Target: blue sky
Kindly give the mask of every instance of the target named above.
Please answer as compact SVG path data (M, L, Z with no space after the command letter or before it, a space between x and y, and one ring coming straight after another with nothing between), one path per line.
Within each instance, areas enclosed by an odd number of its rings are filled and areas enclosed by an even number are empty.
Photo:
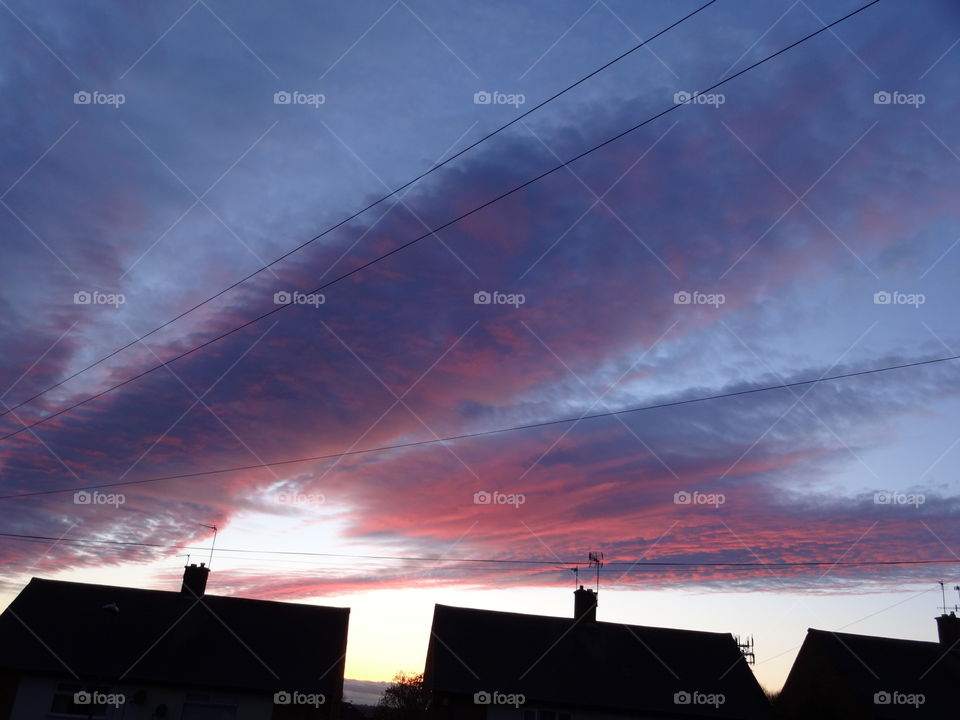
M276 307L275 292L310 291L611 137L859 7L858 3L718 1L668 33L399 194L135 346L1 418L0 472L3 495L52 490L390 445L960 354L955 322L960 156L955 92L960 14L953 3L886 1L513 195L332 286L312 303L291 307L67 413L46 417ZM464 4L413 2L236 4L205 1L152 4L135 12L105 3L5 3L0 13L2 107L0 398L12 407L193 306L409 180L696 8L699 3L551 2ZM221 548L409 556L581 559L598 547L611 559L722 562L957 558L957 368L949 362L846 380L452 443L122 488L122 505L76 505L72 492L0 501L3 532L202 547L217 524ZM635 569L604 574L600 619L756 634L761 681L778 686L806 626L835 629L876 613L859 631L931 637L942 566L797 570ZM354 607L348 675L373 681L420 668L433 602L568 614L570 573L557 569L286 558L225 553L216 556L211 591ZM6 602L32 574L174 588L183 551L35 543L0 539ZM523 494L521 507L475 505L476 491ZM676 492L723 494L723 505L677 505ZM524 297L521 304L475 304L478 291ZM922 504L876 503L876 492L923 495ZM718 607L709 622L700 610L706 597Z

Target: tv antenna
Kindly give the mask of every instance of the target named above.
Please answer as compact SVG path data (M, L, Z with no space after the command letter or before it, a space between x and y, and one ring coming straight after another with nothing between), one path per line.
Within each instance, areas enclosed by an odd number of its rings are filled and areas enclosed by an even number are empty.
M937 581L941 588L942 604L940 607L944 614L951 612L955 613L960 612L960 605L955 605L949 608L946 604L946 593L945 582L941 580L942 581ZM952 588L960 593L960 585L956 585Z
M742 638L738 635L734 635L735 642L736 642L741 653L749 665L755 665L754 639L752 635Z
M199 524L202 526L213 530L214 532L213 538L211 546L210 555L207 566L208 570L212 564L212 560L213 556L216 539L217 537L218 529L216 525L208 525L201 523Z
M604 563L603 559L604 557L603 553L599 551L593 551L588 553L589 562L589 566L596 566L596 591L599 592L599 584L600 570Z

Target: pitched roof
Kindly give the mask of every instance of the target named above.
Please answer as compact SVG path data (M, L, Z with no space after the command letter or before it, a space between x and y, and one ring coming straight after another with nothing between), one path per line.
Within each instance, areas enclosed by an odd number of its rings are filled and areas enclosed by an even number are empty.
M809 629L782 691L780 700L786 708L802 713L803 708L844 704L870 708L875 718L944 718L957 716L960 681L960 652L946 648L939 643L861 635ZM875 693L924 694L923 703L918 706L904 703L884 705L874 703Z
M434 691L468 697L480 691L524 694L527 703L551 703L573 707L590 707L682 717L707 715L720 718L769 718L769 703L730 634L726 634L598 622L436 605L425 673L425 684ZM676 704L673 695L682 691L725 695L720 707Z
M114 680L270 691L283 690L324 693L331 699L341 697L349 609L206 595L199 600L173 592L49 580L33 578L0 617L0 668L70 676L75 674L83 680Z

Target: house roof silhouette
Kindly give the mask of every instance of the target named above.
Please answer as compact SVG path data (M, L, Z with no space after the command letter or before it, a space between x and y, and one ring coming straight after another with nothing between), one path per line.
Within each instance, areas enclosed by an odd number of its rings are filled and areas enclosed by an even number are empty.
M329 702L341 698L349 609L71 582L33 578L0 617L0 669L109 682L118 680L267 692L282 690L325 693Z
M777 703L785 717L912 719L957 717L960 712L960 652L949 644L861 635L809 629ZM909 695L923 694L923 703L909 703Z
M527 706L534 703L580 708L599 708L626 713L671 717L770 718L770 705L731 635L715 633L462 608L436 605L425 670L425 684L437 694L473 699L477 692L522 693ZM676 693L723 694L724 700L720 706L676 703Z

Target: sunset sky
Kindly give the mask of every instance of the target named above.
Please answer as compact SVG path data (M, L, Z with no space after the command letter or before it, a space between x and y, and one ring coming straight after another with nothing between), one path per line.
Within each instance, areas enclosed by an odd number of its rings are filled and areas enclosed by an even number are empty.
M265 463L509 428L959 355L960 179L960 7L948 0L883 0L835 27L437 233L427 233L865 5L868 0L718 0L667 33L391 198L147 338L0 419L0 533L63 538L62 542L0 536L0 609L34 576L176 590L185 560L207 561L214 525L219 527L208 592L352 608L346 677L388 681L397 670L422 671L434 603L572 616L574 577L567 564L603 551L598 619L755 635L760 683L779 688L808 627L931 640L941 599L937 581L960 582L960 362L948 361L808 385L444 442L271 467ZM0 411L14 407L260 269L706 3L624 0L455 3L428 0L250 3L174 0L135 7L103 2L3 0L0 6L2 163L0 167ZM866 562L955 559L953 564L783 567L644 566L642 562ZM278 307L287 292L297 303L69 411L40 421ZM236 467L253 469L109 488L92 503L76 502L74 488ZM426 233L426 238L307 297L311 291ZM478 491L516 496L514 504L477 504ZM539 565L450 562L462 558L545 561Z

